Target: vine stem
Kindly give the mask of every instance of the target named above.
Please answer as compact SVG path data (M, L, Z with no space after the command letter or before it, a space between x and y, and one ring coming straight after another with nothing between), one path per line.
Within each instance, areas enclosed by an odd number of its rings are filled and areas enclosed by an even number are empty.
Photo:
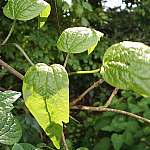
M98 69L87 71L81 71L73 72L69 73L69 75L73 75L82 74L91 74L99 72L101 69L99 67Z
M104 81L105 80L101 79L95 82L87 89L77 98L70 103L72 107L74 105L75 105L81 101L85 96L87 94L96 87L103 83Z
M1 45L5 45L10 37L12 33L14 30L16 22L16 21L15 19L10 30L7 36L4 41L3 41Z
M84 110L90 111L105 112L112 112L128 116L134 118L138 120L140 120L146 123L150 124L150 120L134 114L129 112L117 109L115 109L107 108L103 106L98 107L86 106L78 105L76 106L72 106L71 109L75 109Z
M2 66L11 73L20 79L21 79L22 81L24 76L13 68L6 63L2 60L0 58L0 65Z
M62 140L64 145L64 149L67 150L69 150L66 142L64 132L62 130Z
M28 62L32 65L34 65L34 64L25 52L21 46L20 46L16 43L12 43L16 48L20 50L20 52L24 55Z
M69 53L68 53L64 62L64 65L62 66L66 67L68 61L69 55Z
M118 88L115 88L112 93L108 100L104 106L105 107L109 107L111 105L113 98L117 93L118 92Z

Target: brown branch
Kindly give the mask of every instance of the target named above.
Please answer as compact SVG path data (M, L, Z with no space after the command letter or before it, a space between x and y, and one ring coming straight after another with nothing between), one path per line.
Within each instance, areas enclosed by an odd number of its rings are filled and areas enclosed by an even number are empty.
M23 75L10 66L6 63L0 59L0 65L2 66L8 71L12 74L19 78L19 79L23 80Z
M70 103L71 106L75 105L81 101L85 96L86 95L92 90L96 87L104 82L104 81L105 80L101 79L95 82L94 83L94 84L87 89L77 98Z
M64 145L64 149L67 150L69 150L66 142L64 132L62 130L62 141Z
M111 106L110 105L111 103L113 98L117 93L118 92L118 88L115 88L112 93L108 100L104 106L105 107Z
M150 124L150 120L137 115L126 111L115 109L107 108L103 106L97 107L85 106L79 105L77 106L72 106L71 109L75 109L84 110L90 111L105 112L112 112L121 114L134 118L142 121L146 123Z

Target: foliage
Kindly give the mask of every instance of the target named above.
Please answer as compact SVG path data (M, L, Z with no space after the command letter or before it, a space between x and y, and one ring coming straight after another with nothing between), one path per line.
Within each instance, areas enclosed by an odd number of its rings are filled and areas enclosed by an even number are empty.
M149 28L148 23L149 17L148 13L150 3L145 0L137 5L139 6L132 9L132 6L119 11L117 9L105 11L100 2L88 0L90 1L73 0L72 6L70 6L65 2L60 1L62 0L57 0L59 20L57 18L55 13L53 12L50 18L51 22L44 26L42 30L37 30L34 20L25 23L23 22L17 22L15 30L10 41L20 43L33 62L43 62L47 64L57 63L61 64L64 60L63 53L56 50L56 45L59 33L68 27L73 26L91 26L94 28L103 32L105 36L97 46L94 53L90 55L83 53L79 55L70 55L70 59L68 61L67 71L85 70L100 68L104 52L111 44L126 40L140 41L149 44ZM70 143L70 149L74 149L82 146L91 149L112 149L114 146L114 149L137 149L142 150L149 149L149 140L150 132L149 127L125 117L120 116L110 113L106 113L101 115L97 114L90 114L77 111L71 114L81 122L78 124L72 121L66 131L68 136L68 143ZM41 132L39 126L33 118L24 112L20 116L20 110L26 111L24 108L24 103L19 107L18 102L14 111L22 125L24 134L20 142L23 143L31 143L38 147L38 144L44 142L46 146L52 146L42 132L42 135L40 139ZM123 91L120 97L115 97L112 107L130 111L144 116L145 117L149 118L149 98L143 98L129 91L125 92ZM30 66L24 59L22 55L10 44L0 47L0 52L3 58L12 66L24 74ZM96 73L94 76L74 77L70 77L71 81L71 89L70 93L72 98L77 97L79 92L87 87L93 81L102 75ZM111 87L105 84L94 92L90 92L84 103L87 105L91 104L96 106L102 105L109 95L110 95ZM7 88L11 88L20 90L21 83L8 75L8 73L2 70L0 77L3 81L0 86ZM10 21L2 16L2 27L9 26ZM4 28L3 33L0 33L2 36L1 42L7 34L9 28ZM30 128L33 134L29 138L29 133L25 132ZM60 24L60 30L55 24ZM36 141L33 140L34 136L37 136ZM127 1L127 5L133 2ZM122 136L125 139L122 143ZM120 141L113 140L117 138ZM127 131L126 130L131 128L131 130ZM17 86L19 82L20 86ZM17 144L20 148L20 144ZM128 24L126 23L128 19Z

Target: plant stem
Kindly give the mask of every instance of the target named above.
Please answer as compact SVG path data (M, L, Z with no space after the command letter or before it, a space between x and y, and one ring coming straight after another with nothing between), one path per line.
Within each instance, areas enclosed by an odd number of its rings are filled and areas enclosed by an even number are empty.
M68 74L70 75L83 74L91 74L99 72L101 69L99 67L98 69L87 71L82 71L72 72Z
M140 120L146 123L150 124L150 120L134 114L126 111L115 109L107 108L103 106L97 107L85 106L80 105L76 106L72 106L71 109L75 109L84 110L90 111L105 112L112 112L125 115L136 119L139 120Z
M64 145L64 149L67 150L69 150L66 142L64 132L62 130L62 140Z
M15 19L10 30L7 36L4 41L3 41L1 45L5 45L10 37L11 35L14 30L15 24L16 24L16 20Z
M34 64L28 56L23 49L23 48L20 47L17 43L13 43L13 44L16 48L20 50L20 52L24 55L28 62L32 65L34 65Z
M105 107L111 106L110 105L111 103L113 98L117 93L118 92L118 88L115 88L112 93L108 100L104 106Z
M94 84L87 89L77 98L70 103L72 107L74 105L75 105L81 101L84 97L86 94L87 94L96 87L104 82L104 80L102 79L99 80L93 83Z
M63 66L66 67L68 60L69 56L69 52L67 55Z
M23 80L23 75L10 66L6 63L0 59L0 65L2 66L11 73L20 79Z

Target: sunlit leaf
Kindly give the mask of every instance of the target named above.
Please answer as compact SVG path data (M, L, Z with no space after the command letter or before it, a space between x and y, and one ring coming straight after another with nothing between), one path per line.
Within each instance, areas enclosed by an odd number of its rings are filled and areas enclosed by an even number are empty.
M60 142L62 130L63 125L62 122L68 123L69 121L69 82L67 73L64 67L58 64L54 64L50 66L45 65L47 64L40 63L30 68L25 75L23 82L23 96L27 107L33 115L43 129L53 142L56 148L60 149Z
M8 0L8 1L3 10L5 16L6 16L11 19L17 20L21 20L24 21L32 19L36 17L49 6L49 4L43 0Z
M134 91L141 95L150 97L150 47L142 43L138 42L125 41L113 45L109 48L108 49L105 54L103 60L103 65L101 69L101 73L105 81L109 83L111 85L121 89L129 89Z
M63 31L61 35L58 40L57 45L58 49L65 52L72 53L80 53L85 51L88 50L89 55L94 49L100 39L103 35L104 34L100 32L93 29L88 28L84 27L72 27L74 28L69 28Z

